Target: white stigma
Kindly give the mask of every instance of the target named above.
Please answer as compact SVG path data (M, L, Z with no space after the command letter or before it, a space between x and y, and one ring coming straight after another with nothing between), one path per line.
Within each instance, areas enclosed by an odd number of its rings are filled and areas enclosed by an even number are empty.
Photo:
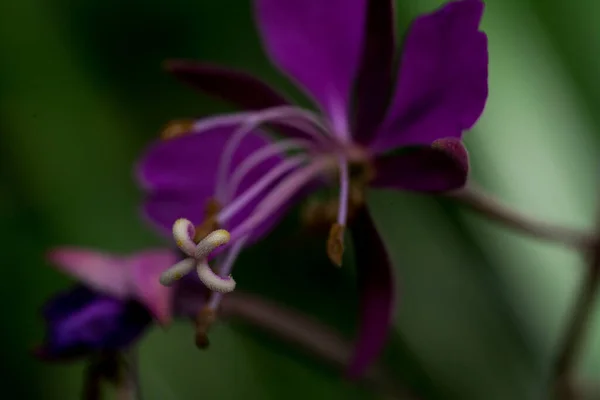
M235 289L236 283L231 276L227 277L221 277L214 273L207 262L208 255L218 247L228 243L230 239L230 235L228 231L224 230L217 230L212 232L196 245L193 240L195 230L191 221L182 218L177 220L173 226L173 235L177 246L189 257L174 265L162 273L159 280L162 285L169 286L189 273L196 267L197 273L199 278L204 285L211 290L222 293L228 293Z

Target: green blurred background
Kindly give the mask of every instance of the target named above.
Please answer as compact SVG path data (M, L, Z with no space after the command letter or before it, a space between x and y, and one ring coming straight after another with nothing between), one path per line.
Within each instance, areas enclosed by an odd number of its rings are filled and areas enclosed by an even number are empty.
M44 299L72 283L44 262L42 253L50 247L67 244L124 252L165 244L140 221L138 210L140 196L130 173L137 156L168 120L227 110L227 106L203 97L182 86L160 69L166 58L188 58L218 62L248 70L296 95L263 54L254 28L249 0L21 0L0 2L0 206L4 277L1 282L2 338L2 387L10 399L78 399L83 364L45 365L33 360L28 352L43 336L38 310ZM542 385L583 272L582 257L564 248L523 237L446 202L414 195L376 192L369 199L396 264L401 292L394 334L384 357L398 381L405 381L433 399L513 400L542 398ZM600 3L592 0L488 0L483 25L490 45L490 97L483 118L465 138L472 157L473 179L509 204L542 219L581 228L592 228L599 184L600 82ZM205 399L371 399L377 396L341 379L339 372L272 338L236 324L220 324L211 334L213 347L205 353L194 349L190 324L181 322L165 332L155 329L141 343L141 380L146 400ZM338 271L330 266L322 253L322 243L302 243L293 235L297 222L292 215L272 238L245 253L236 270L240 285L319 317L351 337L356 308L352 267ZM600 299L579 367L580 378L600 383ZM438 0L403 0L398 5L400 31L417 15L442 3ZM299 261L289 261L290 251Z

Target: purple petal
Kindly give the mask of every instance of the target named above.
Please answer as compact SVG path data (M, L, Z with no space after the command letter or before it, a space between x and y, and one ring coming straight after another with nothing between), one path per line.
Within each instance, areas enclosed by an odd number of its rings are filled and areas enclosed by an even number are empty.
M185 60L171 60L166 63L167 70L184 83L199 91L232 103L243 109L252 110L257 110L290 104L288 100L265 82L245 72L210 64Z
M151 321L150 315L139 303L132 301L124 301L95 292L83 286L76 286L75 288L60 294L48 302L44 308L43 313L47 327L46 338L38 354L46 359L51 360L82 356L98 350L115 350L127 347L137 339L149 325Z
M290 105L290 101L282 94L278 92L267 83L254 76L243 71L210 64L184 60L171 60L166 63L166 69L178 79L196 90L228 102L244 110L261 110L279 106ZM294 128L277 124L272 124L280 131L291 137L307 137L306 133Z
M174 285L174 314L178 317L195 317L200 310L206 305L210 292L202 283L196 274L191 274L185 276Z
M235 127L216 129L159 142L152 146L142 159L138 169L138 180L150 192L144 206L144 211L151 221L170 236L172 225L178 218L185 218L197 225L204 220L204 208L209 199L214 196L218 169L222 153ZM246 157L269 143L265 136L257 133L246 136L231 160L231 171L240 165ZM283 156L273 156L252 170L240 184L237 194L243 192L262 177L281 160ZM225 228L231 230L245 218L263 197L259 196L236 215ZM263 235L277 223L281 215L273 215L252 234L253 241Z
M450 3L433 13L420 17L414 21L405 41L395 95L385 120L378 132L371 147L377 152L386 151L397 147L418 144L429 144L438 138L451 137L460 138L463 130L470 129L478 119L484 108L488 92L488 56L486 35L478 30L483 11L484 5L480 0L463 0Z
M366 0L255 0L256 6L258 25L266 50L275 64L303 87L316 101L328 115L338 134L348 134L348 116L352 86L358 72L363 39L366 10Z
M358 279L360 302L360 326L355 351L347 372L351 379L358 379L377 358L385 345L391 325L394 311L395 299L393 268L384 245L368 210L365 206L357 215L351 228L352 237L355 250L355 256L358 273Z
M467 181L469 169L468 152L460 140L454 138L438 139L430 146L418 146L402 149L399 153L382 156L376 160L376 177L370 184L375 187L403 190L430 192L440 192L453 190L462 187Z
M396 21L395 0L370 0L368 6L366 28L366 35L362 57L362 62L356 85L355 124L353 135L356 142L364 145L369 143L376 129L383 119L391 97L394 79L393 72L393 66L396 49L395 26Z

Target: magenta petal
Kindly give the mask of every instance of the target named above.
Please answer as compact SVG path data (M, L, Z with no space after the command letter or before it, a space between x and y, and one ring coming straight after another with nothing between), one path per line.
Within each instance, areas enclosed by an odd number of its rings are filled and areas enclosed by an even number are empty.
M311 95L328 115L337 130L348 130L347 124L352 86L358 72L362 47L367 0L255 0L258 25L266 50L275 64L297 82ZM343 134L348 132L337 132Z
M394 79L393 72L393 66L396 49L395 27L396 21L395 0L370 0L368 4L365 40L360 71L356 82L355 125L353 132L353 136L356 142L365 145L369 143L376 129L382 121L391 97Z
M376 161L377 174L371 185L375 187L403 190L430 192L442 192L457 189L463 186L467 181L469 169L468 153L460 140L453 138L436 140L431 146L418 146L402 149L397 153L379 157Z
M205 195L206 198L213 195L221 155L227 143L238 126L227 126L185 135L177 138L155 142L144 154L137 167L137 177L142 186L151 191L183 190ZM256 133L247 136L242 142L233 159L232 167L236 166L251 153L269 143L266 137Z
M357 215L351 229L358 275L360 310L360 321L358 337L354 354L347 371L348 375L352 380L360 378L381 353L387 339L392 323L395 301L393 267L381 238L369 212L365 206Z
M447 4L436 12L420 17L414 21L405 41L395 95L385 120L378 132L371 147L378 152L385 151L401 146L417 144L429 144L435 140L444 137L461 137L463 131L472 127L483 111L488 93L488 56L486 35L478 30L484 7L480 0L462 0Z
M185 218L197 225L203 221L205 204L214 196L219 163L224 149L235 127L214 129L169 140L159 142L152 146L142 159L138 167L137 175L139 180L149 193L144 205L144 211L147 217L167 234L171 234L172 224L179 218ZM255 133L245 137L231 160L231 171L241 164L246 157L269 143L267 136ZM251 171L241 182L237 192L238 194L247 189L262 177L281 160L283 156L272 156ZM225 228L231 230L241 221L263 197L259 196L239 213ZM277 219L270 219L252 235L257 238L265 233L267 229L276 223Z
M160 274L177 262L177 258L174 252L167 250L149 250L139 253L129 259L131 267L131 275L135 296L152 314L161 324L166 325L171 321L172 305L172 288L161 285L159 281Z
M49 261L61 270L65 272L91 288L101 293L106 294L122 299L129 296L129 276L130 270L126 259L107 254L101 253L91 250L76 248L63 247L54 249L48 253L47 257Z

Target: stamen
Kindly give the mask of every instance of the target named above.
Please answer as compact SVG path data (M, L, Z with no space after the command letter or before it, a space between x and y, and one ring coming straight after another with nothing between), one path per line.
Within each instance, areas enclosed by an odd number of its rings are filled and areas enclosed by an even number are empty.
M174 139L183 135L189 133L194 130L194 120L175 120L168 123L163 129L160 134L161 139L166 140Z
M207 201L207 202L205 206L205 212L206 216L216 216L218 213L222 208L221 204L216 200L217 199L212 198Z
M360 183L351 183L350 187L350 191L348 203L348 220L353 220L358 210L365 205L365 186Z
M231 271L236 260L244 245L248 238L248 236L246 236L235 242L235 244L230 248L225 260L219 269L219 275L222 277L230 275ZM220 292L212 293L208 307L213 310L217 309L224 294Z
M310 149L311 142L300 139L288 139L269 144L264 146L244 160L244 162L237 167L231 175L228 186L225 192L226 203L236 192L238 187L249 172L261 163L273 156L278 155L290 150L306 150Z
M344 226L336 223L331 226L327 243L327 252L328 256L334 265L341 267L343 258L344 248L343 242L344 236Z
M265 189L282 176L303 163L307 158L303 156L297 156L283 161L265 175L257 182L239 196L219 213L218 218L218 222L220 225L224 225L238 212L242 209Z
M229 126L233 126L241 124L249 118L253 114L250 112L235 112L237 113L226 114L203 118L196 120L193 124L193 130L198 133L212 129L222 127Z
M256 112L239 112L200 119L194 122L192 130L197 133L207 130L219 127L239 125L248 122L253 118L260 118L267 122L267 120L298 129L315 139L315 141L325 143L323 134L327 134L328 130L317 114L294 106L280 106Z
M223 297L224 293L220 291L215 291L211 293L209 303L197 314L196 321L196 334L195 339L197 347L204 349L209 346L208 332L213 323L215 322L217 309ZM219 275L222 277L230 275L234 263L248 238L247 236L237 241L233 245L229 250L224 262L219 269Z
M337 223L343 226L346 225L348 209L349 188L350 184L349 173L349 167L347 162L345 158L340 157L339 163L340 179L340 192L338 214Z
M329 259L337 266L341 268L344 250L344 231L347 220L348 212L349 189L350 185L349 168L347 160L342 156L340 156L339 160L340 190L337 218L337 222L331 226L327 243L327 252Z
M216 315L215 310L208 307L204 307L198 314L196 318L196 334L195 338L196 346L201 349L206 349L209 345L209 340L207 334L209 329L216 320Z
M217 221L217 216L222 208L221 204L215 199L211 197L205 206L204 214L204 218L203 222L195 227L196 231L194 237L194 242L199 243L203 239L211 232L219 229L220 227Z
M240 238L248 234L253 230L269 216L279 208L299 191L309 182L317 176L323 173L332 166L332 158L324 157L316 159L309 165L292 173L289 177L277 185L256 207L254 213L242 223L232 232L232 236L236 238Z
M311 112L297 108L298 107L283 106L256 113L249 117L246 123L239 128L231 137L225 147L224 153L221 157L217 178L217 182L216 195L218 199L223 200L225 195L226 181L234 153L239 147L245 137L262 124L270 121L286 122L286 118L295 117L308 122L319 128L324 133L328 132L326 127L321 121L319 117ZM311 135L315 134L315 139L325 146L329 143L323 140L326 138L315 131Z

